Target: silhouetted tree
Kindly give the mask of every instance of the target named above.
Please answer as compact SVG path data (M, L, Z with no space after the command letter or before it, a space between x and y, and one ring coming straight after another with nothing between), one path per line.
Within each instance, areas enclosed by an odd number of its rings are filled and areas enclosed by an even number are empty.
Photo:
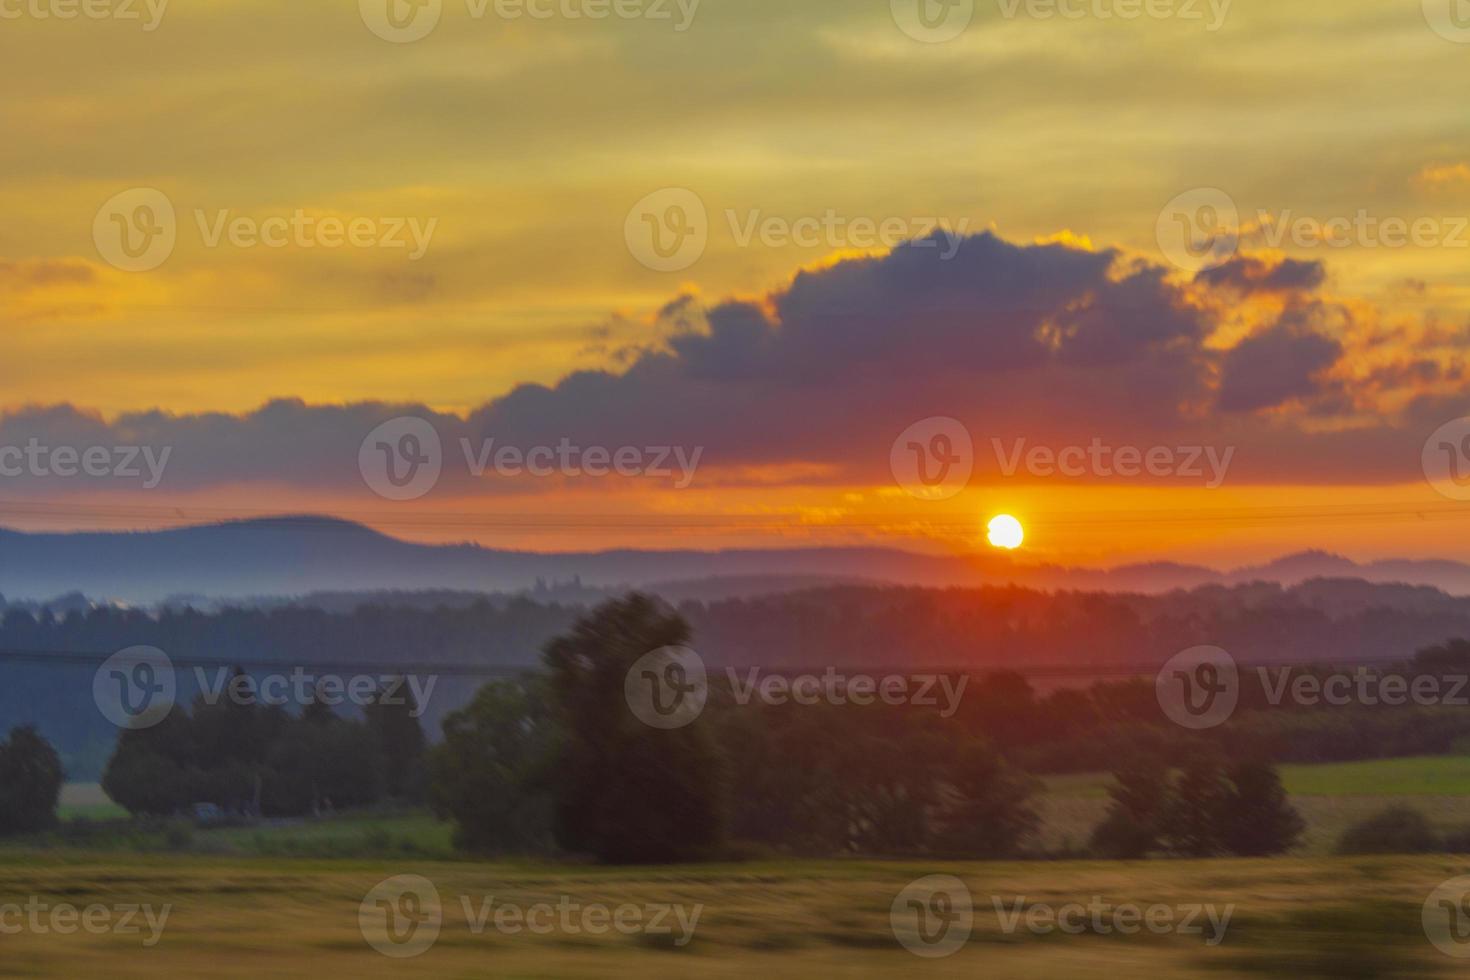
M1166 765L1156 755L1140 754L1132 757L1113 773L1114 782L1109 788L1110 803L1105 817L1092 834L1090 847L1102 856L1120 859L1140 859L1160 847L1160 837L1171 799L1170 773Z
M430 799L438 816L454 822L456 844L468 850L489 853L546 850L551 844L552 805L549 778L558 738L541 681L530 681L525 685L512 682L493 682L482 687L471 704L449 715L443 723L444 741L429 751L428 759Z
M685 620L647 596L634 594L597 607L568 633L551 641L543 652L564 738L557 768L555 828L558 842L568 850L589 853L613 863L650 863L688 860L707 855L724 837L724 768L701 721L679 729L659 731L641 722L631 710L624 695L626 675L641 657L664 647L686 645L691 633Z
M14 728L7 741L0 742L0 835L31 833L47 829L56 824L56 811L64 775L59 757L53 747L30 726Z
M954 798L942 821L940 844L945 850L970 856L996 859L1014 856L1040 826L1040 816L1030 801L1041 788L1040 780L1010 766L989 742L978 738L963 746L945 775Z
M1219 823L1219 839L1228 852L1243 856L1265 856L1284 853L1296 844L1305 828L1305 822L1289 801L1277 770L1266 762L1247 760L1232 764L1226 769L1229 788L1220 804Z

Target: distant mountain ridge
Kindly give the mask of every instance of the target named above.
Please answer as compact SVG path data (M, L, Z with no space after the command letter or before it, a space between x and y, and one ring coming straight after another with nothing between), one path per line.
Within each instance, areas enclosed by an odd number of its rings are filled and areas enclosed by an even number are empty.
M1261 581L1291 585L1322 578L1430 586L1455 595L1470 595L1470 564L1447 559L1359 561L1317 550L1290 555L1263 565L1221 571L1202 566L1163 562L1126 565L1100 570L1024 564L1004 555L936 556L880 547L544 553L490 549L471 544L431 545L400 540L359 524L327 517L295 516L140 532L24 532L0 528L0 596L31 601L78 591L93 597L148 605L181 594L228 598L303 595L322 592L451 591L516 593L536 588L538 583L580 580L580 587L599 590L637 586L680 596L754 595L825 584L867 582L931 586L1023 585L1031 588L1150 593Z

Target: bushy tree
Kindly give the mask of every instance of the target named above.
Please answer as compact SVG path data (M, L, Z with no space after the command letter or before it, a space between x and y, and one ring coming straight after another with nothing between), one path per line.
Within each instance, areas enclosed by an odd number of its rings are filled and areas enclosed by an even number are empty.
M1039 780L1010 766L988 741L976 738L963 746L946 772L946 781L953 796L942 822L940 845L947 851L977 857L995 859L1015 856L1028 838L1035 834L1042 820L1030 801L1042 787Z
M31 725L14 729L7 740L0 743L0 836L38 832L55 825L57 807L64 774L60 759L53 747Z
M1202 751L1188 761L1174 785L1165 809L1161 830L1161 840L1171 853L1182 856L1205 857L1225 853L1226 849L1222 834L1221 816L1230 792L1220 759L1211 752Z
M566 850L589 853L611 863L650 863L689 860L708 855L723 838L725 823L725 771L706 728L700 721L674 731L653 729L636 718L625 700L625 677L641 656L665 647L685 645L691 636L688 624L676 613L645 595L635 594L598 606L568 633L551 641L543 651L564 740L557 764L555 825L557 840Z
M1145 754L1133 757L1113 773L1114 781L1109 788L1110 803L1105 818L1092 833L1091 848L1102 856L1118 859L1140 859L1160 847L1160 837L1171 797L1170 773L1166 765L1155 756Z
M1290 803L1278 773L1272 765L1256 760L1245 760L1227 767L1228 791L1220 803L1219 822L1219 840L1230 854L1245 856L1267 856L1283 853L1294 847L1305 829L1305 821Z
M444 741L430 750L428 758L430 800L438 816L454 823L456 844L468 850L489 853L545 850L551 845L550 773L558 738L541 682L493 682L481 688L470 705L447 716L443 723Z
M1167 762L1155 755L1142 755L1115 771L1108 814L1093 832L1092 848L1101 855L1116 858L1138 858L1161 849L1177 855L1199 857L1223 854L1262 856L1283 853L1295 845L1306 825L1296 810L1292 807L1274 766L1253 757L1227 762L1221 753L1197 745L1180 772L1172 772Z
M1408 806L1396 805L1387 808L1348 828L1338 841L1336 852L1343 855L1366 854L1405 854L1434 852L1440 848L1441 842L1438 833L1423 813Z

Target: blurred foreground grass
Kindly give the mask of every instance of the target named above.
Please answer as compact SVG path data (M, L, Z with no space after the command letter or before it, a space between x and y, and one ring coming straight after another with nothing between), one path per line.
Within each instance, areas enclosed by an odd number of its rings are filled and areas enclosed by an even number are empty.
M701 977L918 976L951 977L1301 977L1453 975L1465 965L1436 951L1421 931L1420 910L1431 890L1448 878L1470 873L1470 859L1444 856L1412 858L1015 863L803 861L634 869L549 864L236 858L0 852L0 904L37 898L76 905L134 903L174 906L161 942L148 950L135 935L0 935L0 976L51 977ZM704 904L693 942L681 950L634 936L518 935L470 931L459 897L528 905L564 896L582 904ZM1224 943L1208 948L1199 936L1005 934L992 902L1061 905L1095 898L1115 903L1236 906ZM968 945L947 960L921 960L897 945L889 924L889 907L903 886L934 872L959 876L975 896L975 932ZM371 886L395 874L421 874L433 881L443 899L444 925L439 942L417 959L391 960L368 948L358 929L358 907Z

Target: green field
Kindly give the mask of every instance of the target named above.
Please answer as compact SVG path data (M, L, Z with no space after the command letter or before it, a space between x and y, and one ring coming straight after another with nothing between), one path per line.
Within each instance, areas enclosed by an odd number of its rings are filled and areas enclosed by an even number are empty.
M1282 765L1279 770L1292 802L1308 823L1298 853L1310 856L1330 854L1343 830L1393 804L1405 804L1421 811L1443 830L1470 827L1470 756L1437 756L1312 765ZM1110 775L1103 773L1047 777L1041 804L1044 819L1043 842L1051 850L1081 846L1105 813Z
M1282 765L1282 781L1308 824L1299 853L1305 856L1329 855L1345 828L1397 802L1419 809L1444 830L1470 826L1470 756L1443 756L1318 765ZM393 856L449 860L455 858L450 828L424 812L345 815L323 820L276 821L250 827L193 830L183 839L168 840L162 829L123 840L109 838L104 832L94 846L104 850L177 850L225 855L347 857ZM1110 775L1104 773L1048 777L1038 803L1044 822L1040 843L1050 850L1064 852L1082 847L1105 812ZM127 816L94 784L69 784L63 792L62 819L83 817L93 821L117 821ZM89 838L71 842L87 848Z
M157 946L145 949L136 935L6 935L0 969L5 975L43 978L196 976L253 977L809 977L813 976L1078 977L1453 976L1464 964L1437 951L1425 938L1420 917L1424 900L1441 881L1470 872L1468 858L1285 859L1115 863L794 862L627 870L549 865L145 857L67 857L59 862L15 852L0 856L0 904L37 898L76 905L134 903L173 906ZM703 905L693 941L681 949L640 936L532 935L470 930L460 897L526 906L567 896L576 903ZM1234 906L1224 941L1211 948L1197 936L1004 933L993 903L1087 903L1096 897L1113 904ZM369 889L389 875L423 874L439 889L445 919L438 942L416 959L391 960L368 947L358 926L358 908ZM947 959L921 960L897 944L889 909L904 885L934 872L960 876L975 899L974 933L967 944Z
M1470 796L1470 755L1403 758L1307 765L1281 765L1279 769L1285 789L1293 795L1348 796ZM1104 797L1111 778L1106 772L1050 777L1044 780L1050 793L1070 797Z

